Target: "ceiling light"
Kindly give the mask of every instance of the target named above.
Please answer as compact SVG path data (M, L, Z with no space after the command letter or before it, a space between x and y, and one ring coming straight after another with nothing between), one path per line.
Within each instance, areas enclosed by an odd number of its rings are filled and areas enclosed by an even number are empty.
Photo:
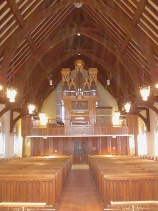
M77 32L77 36L80 36L82 34L78 33Z
M127 113L129 113L131 105L131 103L129 102L127 102L124 104L124 108Z
M158 88L158 82L155 87Z
M33 104L29 104L28 106L29 114L33 114L35 109L35 105Z
M140 92L142 97L144 101L147 101L150 94L150 86L142 85L144 86L140 87Z
M49 80L49 85L50 85L54 84L52 83L52 79Z
M3 86L1 84L0 86L0 90L3 90Z
M51 74L49 77L49 85L53 86L51 85L53 85L52 76Z
M107 85L110 85L110 81L111 80L107 79Z
M7 88L7 99L8 97L10 102L15 102L15 97L17 93L17 91L11 87L12 88Z
M112 76L111 74L108 74L107 84L109 87L110 83Z
M145 84L144 83L144 75L145 71L144 70L145 66L143 65L142 64L143 72L143 84L140 88L140 92L143 99L143 101L147 101L150 94L150 86L149 86Z
M84 3L74 3L74 6L77 8L81 8L83 4Z

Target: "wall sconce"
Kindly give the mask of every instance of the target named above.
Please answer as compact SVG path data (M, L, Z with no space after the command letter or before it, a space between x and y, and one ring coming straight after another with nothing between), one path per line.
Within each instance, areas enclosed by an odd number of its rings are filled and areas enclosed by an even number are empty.
M81 8L83 4L84 3L74 3L74 6L77 8Z
M48 119L44 113L40 113L39 116L41 125L47 125L48 121Z

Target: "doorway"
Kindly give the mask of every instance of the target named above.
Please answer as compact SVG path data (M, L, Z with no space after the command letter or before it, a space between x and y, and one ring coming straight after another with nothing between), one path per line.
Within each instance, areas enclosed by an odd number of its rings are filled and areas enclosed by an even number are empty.
M87 163L88 159L87 148L87 139L85 138L76 138L73 140L74 146L73 161L74 164L82 164Z

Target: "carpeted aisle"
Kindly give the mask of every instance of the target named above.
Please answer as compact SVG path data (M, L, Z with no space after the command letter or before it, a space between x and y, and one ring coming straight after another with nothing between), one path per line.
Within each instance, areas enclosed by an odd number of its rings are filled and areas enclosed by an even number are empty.
M90 171L87 166L77 167L78 166L73 166L71 172L70 172L66 183L65 186L61 200L56 210L59 211L100 211L104 210L99 199L98 193L96 188L95 183L90 172Z

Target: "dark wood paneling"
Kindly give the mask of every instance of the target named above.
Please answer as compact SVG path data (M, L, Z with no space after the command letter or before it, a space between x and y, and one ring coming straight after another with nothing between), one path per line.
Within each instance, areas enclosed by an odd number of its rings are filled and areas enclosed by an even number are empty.
M118 145L117 138L111 138L110 144L111 148L111 153L109 153L115 155L118 154Z
M70 147L71 147L69 143L69 139L67 138L62 138L62 154L65 155L69 155L70 153Z
M53 154L60 154L60 150L59 145L60 147L59 142L59 138L53 138Z
M43 155L42 152L41 139L39 138L35 138L31 141L33 142L32 145L33 149L32 150L32 155L35 156L39 156Z
M43 155L50 155L50 148L49 143L49 139L44 139L43 142Z
M86 155L91 154L89 155L105 154L124 155L128 155L130 150L129 148L128 137L122 136L123 137L118 137L114 138L110 137L99 137L101 138L95 137L88 137L90 138L85 137L81 137L72 139L65 137L66 138L55 137L45 139L41 138L33 138L32 143L32 150L31 148L32 154L30 155L37 156L50 155L54 154L67 155L74 154L72 155L77 155L77 159L78 159L80 163L81 161L85 162L85 159L80 158L81 155Z
M127 137L121 137L119 138L120 146L120 153L118 154L123 155L127 155L127 139L128 141Z
M91 145L91 149L90 154L95 155L99 154L98 153L98 138L96 137L92 138L90 140Z
M106 137L102 137L101 139L100 146L101 144L100 149L100 154L108 154L108 138Z

